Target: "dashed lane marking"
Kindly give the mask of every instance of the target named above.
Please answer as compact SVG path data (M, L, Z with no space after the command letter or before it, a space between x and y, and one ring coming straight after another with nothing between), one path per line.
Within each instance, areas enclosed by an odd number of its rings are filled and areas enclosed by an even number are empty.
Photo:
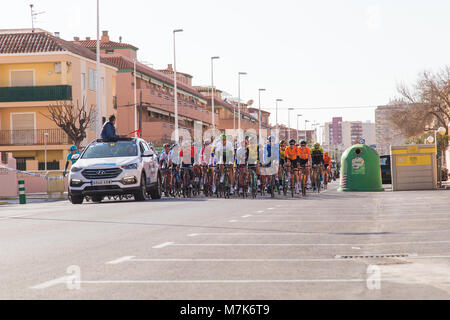
M164 243L163 243L159 245L154 246L151 248L156 249L161 249L172 245L176 245L175 244L174 242L166 242Z
M105 263L108 264L113 265L122 263L127 261L131 261L131 260L136 257L134 256L124 256L126 257L122 257L112 261Z

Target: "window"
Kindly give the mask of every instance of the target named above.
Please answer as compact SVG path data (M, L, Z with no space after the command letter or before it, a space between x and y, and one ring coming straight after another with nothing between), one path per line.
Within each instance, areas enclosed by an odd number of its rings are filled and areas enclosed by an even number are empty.
M98 90L97 89L97 71L93 69L89 69L89 90L94 91Z
M34 70L11 70L10 73L10 83L11 87L16 87L33 86L35 85L34 76Z
M112 49L106 49L106 53L109 54L115 53L114 52L114 50Z
M36 143L35 124L35 113L11 113L11 128L12 132L11 137L11 143L21 145L30 145Z

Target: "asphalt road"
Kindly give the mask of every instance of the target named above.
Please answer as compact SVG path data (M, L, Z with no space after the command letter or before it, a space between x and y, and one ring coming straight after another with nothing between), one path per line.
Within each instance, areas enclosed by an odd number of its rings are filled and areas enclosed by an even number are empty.
M78 206L63 202L0 206L0 299L254 299L450 299L450 204L448 191L360 193L338 193L334 183L325 194L308 194L306 199L262 199L252 200L230 199L161 200L142 203L129 202L89 203Z

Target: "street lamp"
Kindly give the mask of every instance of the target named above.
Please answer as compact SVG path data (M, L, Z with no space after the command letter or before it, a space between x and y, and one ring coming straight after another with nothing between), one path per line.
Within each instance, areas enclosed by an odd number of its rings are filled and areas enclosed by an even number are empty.
M45 169L43 170L47 171L47 142L49 134L48 133L44 133L44 159L45 163L44 167Z
M241 140L241 102L240 89L240 85L241 75L247 75L247 73L245 72L239 72L238 75L238 135L239 143Z
M176 63L176 33L183 32L183 29L175 29L173 32L173 40L174 58L173 56L174 62L174 103L175 123L175 140L178 145L179 142L179 138L178 117L178 105L177 88L177 84Z
M290 111L296 110L293 108L289 108L288 111L288 141L290 141L291 137L290 119Z
M101 128L100 121L102 114L100 108L101 110L101 95L100 88L101 90L100 81L100 12L99 14L100 10L99 0L97 0L97 31L96 54L96 80L95 78L96 84L96 103L97 107L95 119L96 123L95 129L96 127L96 136L100 138L101 132Z
M278 102L282 102L284 100L280 99L276 99L276 126L277 132L279 128L278 123Z
M438 155L437 135L438 134L442 136L444 136L445 135L447 131L444 127L440 127L439 129L435 130L434 135L436 153L436 157L438 157L438 166L439 184L439 188L443 187L442 186L442 178L441 169L442 153L443 153L442 150L440 155Z
M297 117L297 135L296 140L299 139L299 118L303 116L300 114L298 114Z
M259 135L261 140L262 123L261 120L262 119L261 112L261 92L266 91L266 89L259 89L259 120L258 118L259 122Z
M212 123L213 131L215 128L215 103L214 76L214 63L213 65L214 60L221 58L217 56L213 56L215 57L211 57L211 84L212 100L211 98L212 104Z
M309 120L305 120L305 141L307 141L307 123L311 122Z

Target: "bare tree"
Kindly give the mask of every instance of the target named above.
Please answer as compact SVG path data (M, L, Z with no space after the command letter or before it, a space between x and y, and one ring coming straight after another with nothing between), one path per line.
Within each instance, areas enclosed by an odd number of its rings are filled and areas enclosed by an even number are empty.
M93 105L86 111L85 100L80 107L78 100L77 101L76 106L71 102L65 101L50 105L47 108L49 114L41 113L43 116L52 121L68 135L70 142L79 147L81 143L87 136L87 128L92 124L92 116L95 111L95 109Z
M416 136L428 131L436 130L440 127L445 127L448 135L448 129L450 122L450 66L447 66L437 72L425 71L421 73L416 83L412 89L403 84L399 85L398 91L402 99L408 106L401 112L394 112L392 117L395 125L408 136Z

